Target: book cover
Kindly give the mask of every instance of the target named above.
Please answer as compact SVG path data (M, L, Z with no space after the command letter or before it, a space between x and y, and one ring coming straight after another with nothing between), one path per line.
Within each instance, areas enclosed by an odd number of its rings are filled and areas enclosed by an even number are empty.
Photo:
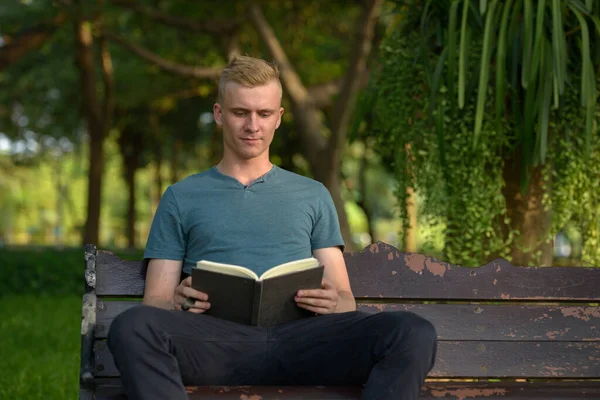
M298 290L321 288L324 268L316 259L306 259L277 266L268 271L260 277L243 267L224 264L199 262L197 267L192 269L192 287L197 290L208 294L211 307L204 313L217 317L244 324L265 327L312 316L315 314L297 306L294 297Z

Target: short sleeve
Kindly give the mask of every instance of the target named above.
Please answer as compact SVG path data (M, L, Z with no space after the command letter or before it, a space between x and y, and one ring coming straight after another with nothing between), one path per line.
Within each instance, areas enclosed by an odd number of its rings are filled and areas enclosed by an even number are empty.
M311 246L313 250L330 247L340 247L343 252L344 244L340 229L339 221L335 205L329 191L320 183L317 197L318 201L317 214L312 231L311 240Z
M177 260L183 260L186 248L185 237L184 231L177 202L171 188L168 188L163 195L156 211L149 234L144 254L144 259L155 258Z

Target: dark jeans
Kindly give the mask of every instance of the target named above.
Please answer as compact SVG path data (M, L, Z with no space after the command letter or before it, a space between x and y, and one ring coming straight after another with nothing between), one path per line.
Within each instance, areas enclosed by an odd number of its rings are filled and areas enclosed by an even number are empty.
M114 320L109 333L108 344L122 377L123 385L129 399L188 399L183 385L365 385L362 399L417 399L425 377L433 367L437 348L436 331L430 322L414 314L407 312L387 312L373 313L353 312L313 317L269 328L258 328L225 321L207 315L165 310L143 305L125 311Z

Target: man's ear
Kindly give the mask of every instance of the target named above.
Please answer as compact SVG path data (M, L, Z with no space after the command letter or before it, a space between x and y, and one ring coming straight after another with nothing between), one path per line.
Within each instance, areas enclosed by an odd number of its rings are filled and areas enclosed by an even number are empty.
M276 129L279 128L280 124L281 124L283 112L284 112L284 108L282 107L280 107L279 113L279 117L276 125Z
M222 111L221 107L219 103L215 103L213 107L213 117L217 125L220 126L222 125Z

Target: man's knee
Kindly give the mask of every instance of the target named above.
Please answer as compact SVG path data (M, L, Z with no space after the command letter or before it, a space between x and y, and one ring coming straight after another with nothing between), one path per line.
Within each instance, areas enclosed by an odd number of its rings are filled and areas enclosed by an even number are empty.
M431 322L424 318L412 312L383 312L385 320L385 330L391 335L390 339L402 347L414 350L415 354L426 354L427 351L435 351L437 347L437 333L435 328Z
M143 305L139 305L131 308L123 312L116 317L111 324L107 337L107 344L111 350L120 349L126 349L131 347L141 339L152 333L157 317L157 309L153 307Z

